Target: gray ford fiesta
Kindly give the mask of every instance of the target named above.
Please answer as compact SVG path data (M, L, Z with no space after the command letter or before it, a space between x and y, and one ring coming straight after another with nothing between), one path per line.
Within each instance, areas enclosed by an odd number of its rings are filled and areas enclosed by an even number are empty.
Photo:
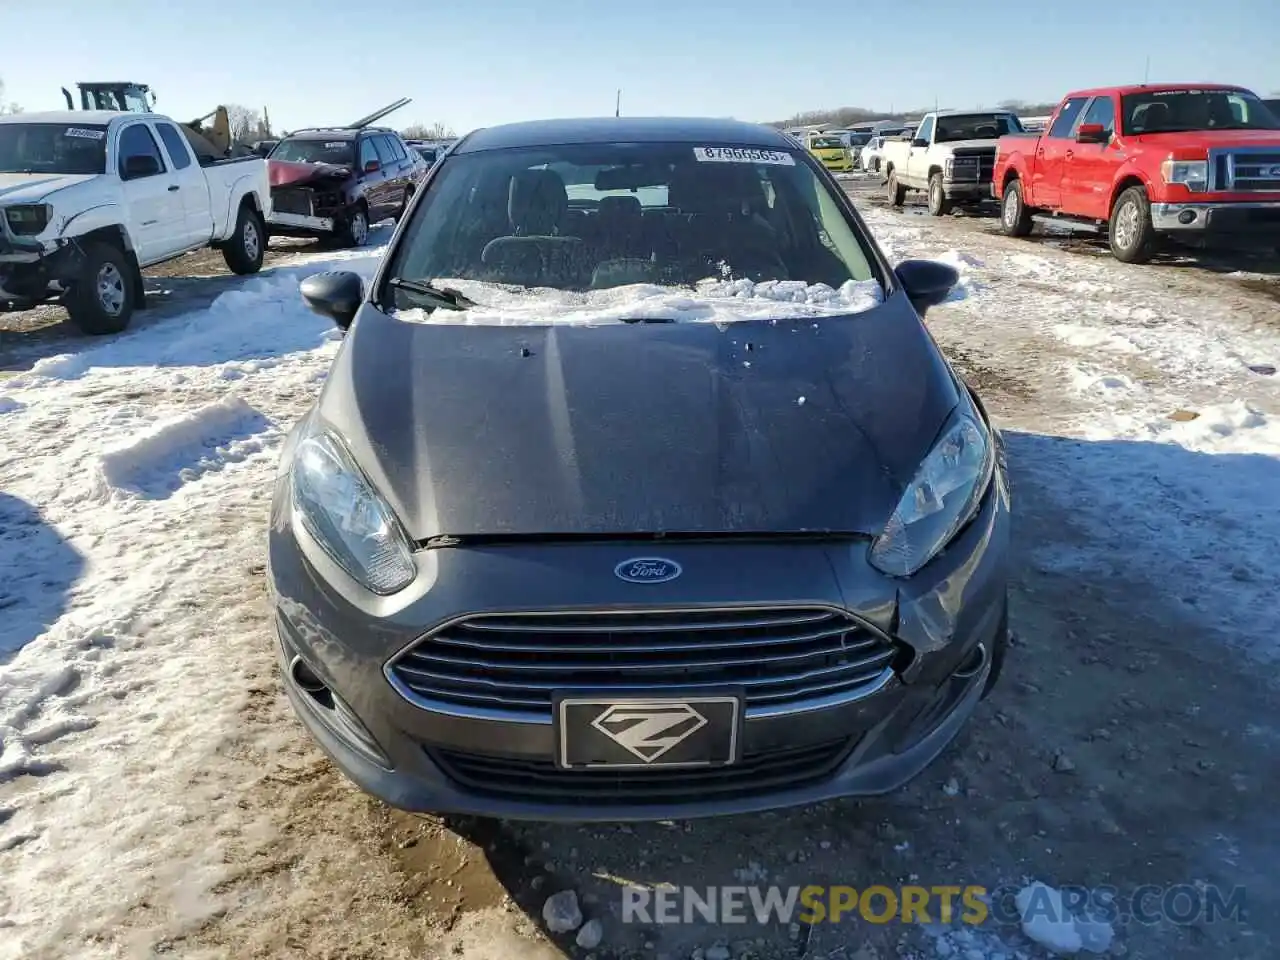
M434 168L399 226L372 284L343 271L304 280L303 300L348 332L317 403L289 435L277 480L269 536L270 579L285 686L301 720L346 775L370 794L404 810L534 819L652 819L736 813L895 790L945 749L997 678L1007 643L1008 492L1001 442L977 398L946 362L920 320L957 282L955 271L932 260L889 265L838 184L782 132L730 120L611 119L513 124L463 137Z

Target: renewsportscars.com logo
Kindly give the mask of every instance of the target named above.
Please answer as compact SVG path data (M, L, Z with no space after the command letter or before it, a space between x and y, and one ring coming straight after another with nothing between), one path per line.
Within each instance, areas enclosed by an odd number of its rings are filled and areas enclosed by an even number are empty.
M856 919L870 923L1001 925L1018 925L1041 917L1054 923L1084 918L1116 925L1169 923L1177 925L1245 921L1245 888L1223 888L1199 883L1164 886L1144 885L1125 893L1111 886L1091 887L1065 886L1057 890L1038 884L1027 886L937 885L805 886L644 887L631 885L622 887L622 919L624 923L663 924L700 923L835 923Z

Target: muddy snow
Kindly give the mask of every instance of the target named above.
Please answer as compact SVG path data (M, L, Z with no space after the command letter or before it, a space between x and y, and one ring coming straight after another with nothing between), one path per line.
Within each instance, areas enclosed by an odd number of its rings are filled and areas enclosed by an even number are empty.
M1005 430L1015 503L1013 647L1004 680L953 747L920 778L893 796L725 820L582 826L418 818L383 809L340 778L293 720L276 678L264 582L264 524L280 440L318 391L340 341L327 323L301 307L296 285L308 273L338 264L371 275L380 250L294 256L259 277L232 283L210 304L106 341L58 338L6 349L0 386L0 958L266 957L357 958L622 956L684 958L1039 958L1079 950L1164 958L1269 958L1280 948L1280 895L1272 866L1280 848L1277 696L1271 674L1280 650L1280 315L1263 269L1218 275L1177 262L1130 268L1061 241L1008 241L983 220L891 213L850 187L891 258L934 257L958 267L962 284L928 325ZM1008 898L1001 922L788 924L622 923L623 886L743 886L979 885ZM835 300L875 305L867 290L795 291L721 289L716 307L827 312ZM1213 922L1202 914L1130 917L1135 892L1154 903L1243 889L1245 913ZM1074 888L1107 889L1118 909L1026 916L1019 907ZM629 309L690 309L683 319L714 319L713 312L649 290L664 303L582 302L593 322L625 319ZM470 322L521 322L520 305L494 299L494 315ZM547 898L564 895L548 933Z

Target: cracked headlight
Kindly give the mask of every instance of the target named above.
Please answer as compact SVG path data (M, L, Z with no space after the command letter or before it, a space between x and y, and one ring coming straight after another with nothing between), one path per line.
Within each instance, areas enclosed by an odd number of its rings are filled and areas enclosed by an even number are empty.
M293 502L304 528L345 572L376 594L386 596L405 588L416 576L410 543L393 513L359 469L343 443L334 434L312 429L300 441L292 459L291 478Z
M869 557L873 566L891 576L905 577L914 574L936 556L977 512L991 479L995 458L994 443L987 426L966 406L959 407L916 472L880 536L873 542Z

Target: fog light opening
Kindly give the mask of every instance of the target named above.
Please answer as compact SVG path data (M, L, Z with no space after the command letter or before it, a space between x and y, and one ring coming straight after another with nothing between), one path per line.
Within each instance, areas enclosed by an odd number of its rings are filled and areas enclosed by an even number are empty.
M1189 225L1195 221L1197 215L1194 210L1185 209L1179 213L1178 218L1179 223L1185 225Z
M979 643L960 666L953 674L953 678L959 680L968 680L977 676L986 665L988 655L985 644Z
M327 686L323 683L309 666L304 662L300 656L295 656L290 666L290 674L293 681L300 689L314 697L318 697L328 692Z

